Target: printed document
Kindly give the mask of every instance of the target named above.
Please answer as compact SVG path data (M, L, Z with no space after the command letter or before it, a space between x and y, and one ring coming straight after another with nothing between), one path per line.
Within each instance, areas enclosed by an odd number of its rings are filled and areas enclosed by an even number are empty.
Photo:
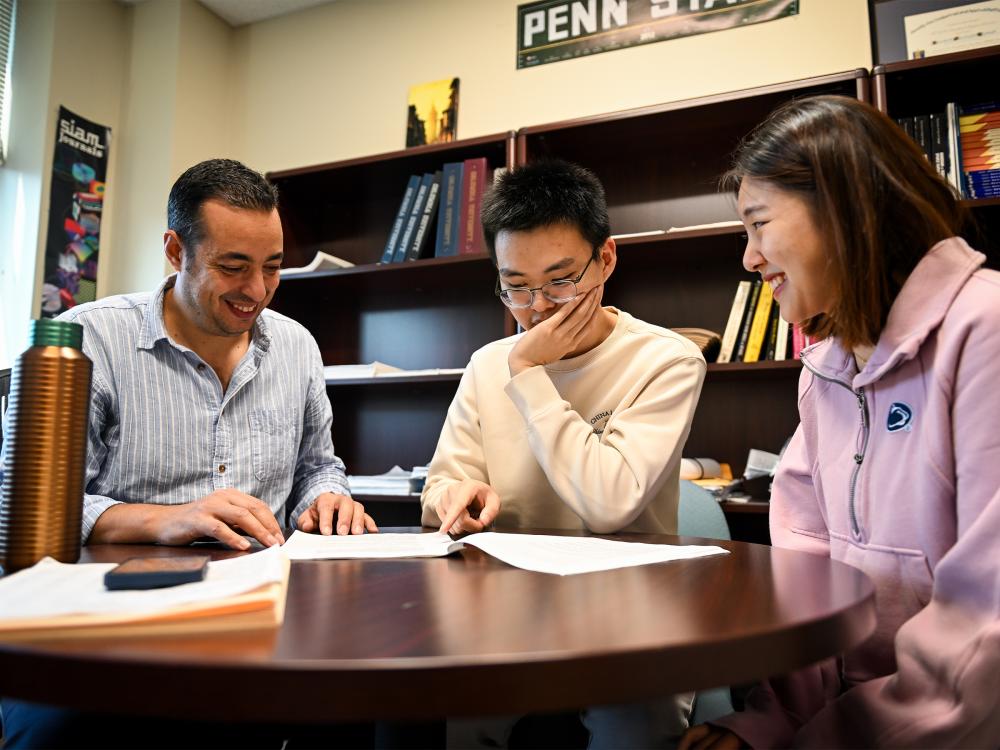
M513 566L532 571L561 575L593 572L653 563L665 562L729 553L719 546L685 545L665 545L618 541L598 538L488 532L469 535L457 541L442 533L404 534L372 534L349 536L323 536L295 531L282 548L291 560L318 559L365 559L445 556L470 545Z

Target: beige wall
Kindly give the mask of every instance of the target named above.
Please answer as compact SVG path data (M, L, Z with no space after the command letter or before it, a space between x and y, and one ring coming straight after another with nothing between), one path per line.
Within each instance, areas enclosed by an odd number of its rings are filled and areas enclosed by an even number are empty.
M240 93L237 114L243 125L242 156L259 170L279 169L395 150L404 147L407 89L414 84L455 76L461 79L458 137L465 138L559 120L871 66L866 0L801 0L798 16L732 30L657 43L521 70L515 68L517 0L342 0L236 30Z
M0 334L0 368L23 348L29 318L37 309L55 113L60 103L113 129L107 204L103 229L98 291L101 296L153 288L167 271L161 250L166 198L171 184L185 167L210 156L230 156L266 171L397 150L403 147L407 91L410 85L453 76L461 78L459 137L467 138L531 125L870 66L866 0L801 0L799 16L738 29L642 46L518 71L515 62L516 0L344 0L233 30L194 0L146 0L130 6L114 0L25 0L15 42L15 105L9 166L0 172L0 291L4 311ZM79 61L80 40L87 40L87 64ZM33 291L23 280L25 275L36 279Z
M123 62L129 42L129 22L127 8L114 0L71 2L64 0L32 0L18 4L12 80L13 103L8 164L0 172L0 298L4 301L0 333L0 367L8 366L26 345L29 319L39 310L55 127L60 105L112 129L108 182L113 185L117 178L119 160L114 139L121 133L121 93L124 76ZM102 250L114 242L115 193L108 196L102 223ZM99 267L98 289L106 281L111 265L103 261ZM86 61L80 60L80 46L86 43Z

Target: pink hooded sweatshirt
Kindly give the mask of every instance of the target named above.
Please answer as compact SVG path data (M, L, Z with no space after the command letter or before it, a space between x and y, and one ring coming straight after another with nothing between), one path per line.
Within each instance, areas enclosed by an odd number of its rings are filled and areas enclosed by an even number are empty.
M1000 747L1000 273L979 268L986 258L957 237L936 244L919 263L896 298L874 353L859 374L853 356L831 338L805 350L799 388L800 424L783 457L773 485L770 522L773 545L827 556L863 570L876 584L877 629L870 639L844 656L764 683L748 695L747 710L713 722L734 731L753 747Z

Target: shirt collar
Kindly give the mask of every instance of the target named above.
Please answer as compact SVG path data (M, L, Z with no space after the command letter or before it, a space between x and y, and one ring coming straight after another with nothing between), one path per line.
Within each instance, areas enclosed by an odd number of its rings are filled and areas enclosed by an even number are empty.
M169 345L180 348L175 342L171 340L165 326L163 309L166 292L175 285L177 273L174 273L165 278L159 287L153 293L144 313L143 329L138 341L137 348L142 349L151 349L161 340L166 341ZM261 356L270 348L272 339L269 325L266 318L267 309L264 309L255 322L251 342L251 348Z

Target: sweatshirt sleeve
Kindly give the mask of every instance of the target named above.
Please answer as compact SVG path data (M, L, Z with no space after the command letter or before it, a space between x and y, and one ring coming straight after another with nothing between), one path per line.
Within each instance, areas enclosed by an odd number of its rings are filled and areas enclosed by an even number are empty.
M482 439L476 395L474 367L471 362L463 374L455 396L451 404L433 457L428 470L428 478L421 497L422 515L422 524L426 526L440 526L436 507L449 487L466 479L474 479L485 483L489 481Z
M659 365L646 382L636 384L631 397L609 419L602 435L595 434L591 425L562 398L543 366L531 367L511 379L504 389L525 421L530 448L557 494L592 532L610 533L621 529L637 518L680 460L706 371L705 360L694 356L685 356Z

